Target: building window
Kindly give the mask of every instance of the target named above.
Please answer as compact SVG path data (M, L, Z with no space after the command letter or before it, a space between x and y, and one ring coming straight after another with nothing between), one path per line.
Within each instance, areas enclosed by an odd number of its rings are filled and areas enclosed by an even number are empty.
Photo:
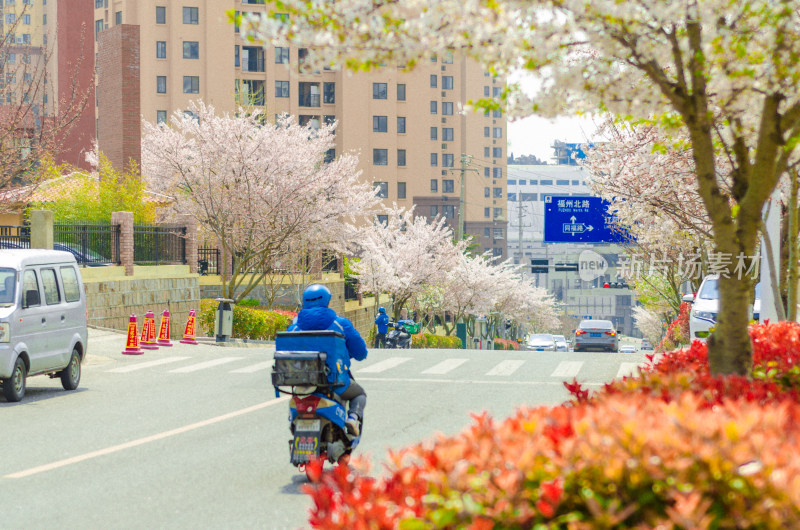
M430 130L430 139L433 140L437 140L438 138L438 128L436 127L431 127Z
M486 237L490 237L491 235L491 230L489 227L485 227L484 230L484 236Z
M489 218L490 216L490 209L491 208L488 207L484 208L484 216L485 218Z
M166 7L164 6L156 6L156 24L166 24Z
M197 7L183 7L183 24L199 25L199 11Z
M502 198L502 188L498 187L494 187L493 190L493 198Z
M569 180L556 180L556 185L561 186L567 186L570 184Z
M493 138L500 139L498 138L502 138L502 128L498 128L497 127L493 128Z
M265 101L264 86L264 80L251 80L247 79L241 81L240 101L246 105L263 106Z
M400 101L405 101L406 99L406 85L404 84L397 84L397 100Z
M443 128L442 131L442 140L445 141L453 141L454 139L454 129L452 128Z
M430 208L430 217L433 218L437 217L439 215L438 206L439 205L431 205Z
M442 166L445 167L453 167L454 165L454 155L452 154L443 154L442 159Z
M442 89L445 90L452 90L453 88L453 77L451 76L442 76Z
M430 114L437 114L437 101L430 101Z
M438 192L438 180L436 179L431 179L430 182L430 191L435 193Z
M167 111L165 110L157 110L157 123L166 123L167 119Z
M275 98L289 98L289 81L275 81Z
M448 50L442 60L443 64L453 64L453 52Z
M442 213L444 217L450 219L454 219L455 217L455 205L443 205L442 208Z
M442 189L443 193L454 193L454 180L450 179L443 179L442 182Z
M572 180L571 182L573 186L577 186L580 185L580 181L576 180Z
M384 133L388 131L388 127L387 122L388 120L386 116L373 116L373 132L384 132Z
M95 0L95 7L96 9L104 7L103 6L103 0ZM6 0L6 5L13 5L15 4L15 0Z
M436 153L431 153L430 158L430 164L433 168L434 167L438 166L438 154Z
M119 11L115 12L115 25L121 25L122 23L122 11Z
M484 97L490 97L490 87L488 86L484 86Z
M543 179L545 180L541 180L539 184L542 185L553 185L553 180L549 179ZM535 182L533 181L530 182L531 185L535 185Z
M492 113L492 117L495 118L501 118L502 116L502 112L498 110L493 110Z
M235 67L240 67L240 47L239 45L235 45Z
M437 88L437 79L438 79L437 75L433 74L435 75L430 75L430 87L433 88Z
M242 71L249 72L265 72L265 51L263 47L257 46L242 46L242 54L241 61Z
M398 199L405 199L406 197L406 183L404 182L398 182L397 185L397 195Z
M398 134L402 134L406 133L406 118L404 117L397 117L397 132Z
M166 80L167 80L166 76L157 76L157 93L164 94L167 92L167 84Z
M502 219L503 215L502 214L503 211L502 208L493 208L493 218L496 219Z
M373 83L373 99L387 99L387 83Z
M323 103L328 104L335 104L335 82L324 82L323 85Z
M300 115L298 122L301 127L310 127L311 129L318 130L320 126L320 117L312 115Z
M495 86L492 90L492 94L493 98L498 98L501 96L502 92L502 87Z
M184 41L183 46L183 59L199 59L199 42L195 41Z
M379 198L388 198L388 182L374 182L373 185L376 191Z
M165 59L166 57L166 41L157 41L156 44L156 57L160 59Z
M31 18L30 14L23 14L22 19L24 25L30 25Z
M335 159L335 150L336 149L332 148L328 150L327 150L324 157L324 162L327 163L333 162Z
M100 20L96 20L95 23L95 32L96 40L100 39L99 38L99 34L103 31L104 23L102 19ZM13 21L14 15L15 14L10 14L6 15L6 22L9 23L13 24L13 22L9 22L9 18L10 16Z
M388 149L373 149L373 165L379 165L384 166L388 165Z
M501 179L502 177L502 168L493 168L492 170L492 174L493 178L497 179Z
M485 187L484 190L484 196L485 198L489 198L491 195L491 191L489 187Z
M398 149L397 152L397 165L401 167L405 167L406 165L406 150L404 149Z
M302 107L320 107L320 87L319 83L300 82L299 85L298 104Z
M199 76L183 76L183 93L194 94L199 94Z
M494 147L492 150L492 156L495 158L502 158L502 148L500 147Z
M453 103L451 102L443 102L442 107L442 114L445 115L453 115Z
M287 47L275 47L275 64L289 64L290 60L290 49Z
M388 225L388 215L378 215L376 216L377 220L377 224L385 226Z

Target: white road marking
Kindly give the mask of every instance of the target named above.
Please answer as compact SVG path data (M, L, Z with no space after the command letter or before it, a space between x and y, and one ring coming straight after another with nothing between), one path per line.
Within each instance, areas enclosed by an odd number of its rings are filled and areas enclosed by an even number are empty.
M141 438L124 443L57 461L52 463L5 475L4 478L23 478L40 473L53 470L83 461L128 449L184 433L263 409L270 406L287 401L289 396L278 398L242 409L164 432Z
M561 381L514 381L493 379L493 380L450 379L416 378L398 378L376 377L359 377L358 381L392 382L433 383L460 384L508 385L513 385L536 386L540 385L547 386L558 386L563 387L564 383ZM594 386L601 387L607 383L586 383L582 382L582 386Z
M170 371L170 373L187 373L197 371L211 367L231 362L242 359L242 357L227 357L223 358L220 358L192 365L187 366Z
M125 373L161 365L175 362L191 358L189 357L167 357L161 359L145 362L138 363L131 365L116 368L106 371L113 373Z
M505 376L512 375L519 367L523 365L526 361L522 360L506 360L501 362L484 375L491 376Z
M253 365L237 369L231 371L231 373L250 373L271 368L275 361L266 361Z
M455 358L451 359L447 359L427 369L422 372L424 374L445 374L449 372L468 361L468 359L460 359Z
M377 363L355 371L355 373L380 373L398 366L401 364L411 360L411 358L401 357L391 357Z
M619 368L616 379L620 379L624 377L637 374L637 370L639 363L621 362Z
M584 363L581 361L563 361L559 363L559 364L551 375L551 377L564 377L568 378L576 376Z

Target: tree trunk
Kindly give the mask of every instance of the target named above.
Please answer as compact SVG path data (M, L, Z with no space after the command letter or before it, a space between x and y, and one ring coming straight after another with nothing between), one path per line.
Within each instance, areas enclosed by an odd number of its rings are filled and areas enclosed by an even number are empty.
M788 216L788 239L787 290L787 319L791 321L797 321L798 281L798 182L798 175L796 171L790 172L791 184L791 189L790 198L787 210Z
M709 367L712 375L725 375L729 374L744 375L749 375L752 367L752 346L748 331L750 292L751 281L740 279L733 275L729 278L721 277L719 281L720 303L716 327L714 331L708 340Z

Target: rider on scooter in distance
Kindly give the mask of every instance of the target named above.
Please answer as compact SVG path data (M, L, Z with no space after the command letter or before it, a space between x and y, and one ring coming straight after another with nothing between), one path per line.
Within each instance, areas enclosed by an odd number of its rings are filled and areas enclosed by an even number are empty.
M326 330L341 332L345 338L345 343L350 359L361 361L365 359L367 355L366 343L348 319L337 316L334 310L328 307L332 295L328 288L320 284L311 284L303 292L302 303L303 307L287 331L303 331ZM349 377L349 385L335 389L335 393L348 403L348 418L346 422L346 427L349 434L353 436L359 436L363 419L364 410L366 403L366 394L362 387L354 380L348 368L346 372ZM349 367L349 359L343 359L343 365Z

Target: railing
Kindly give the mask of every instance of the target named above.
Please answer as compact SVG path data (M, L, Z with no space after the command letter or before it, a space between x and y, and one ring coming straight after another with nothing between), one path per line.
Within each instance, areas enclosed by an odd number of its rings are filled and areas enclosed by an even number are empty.
M220 274L220 250L216 248L204 247L198 247L198 270L199 274L204 275L210 274L215 275Z
M187 263L186 254L186 228L182 226L168 225L151 226L133 225L134 263L140 264Z
M28 248L30 244L30 227L26 226L4 225L0 225L0 248Z
M53 228L54 250L68 251L73 254L80 265L103 265L120 263L120 227L113 225L64 225L54 224Z

